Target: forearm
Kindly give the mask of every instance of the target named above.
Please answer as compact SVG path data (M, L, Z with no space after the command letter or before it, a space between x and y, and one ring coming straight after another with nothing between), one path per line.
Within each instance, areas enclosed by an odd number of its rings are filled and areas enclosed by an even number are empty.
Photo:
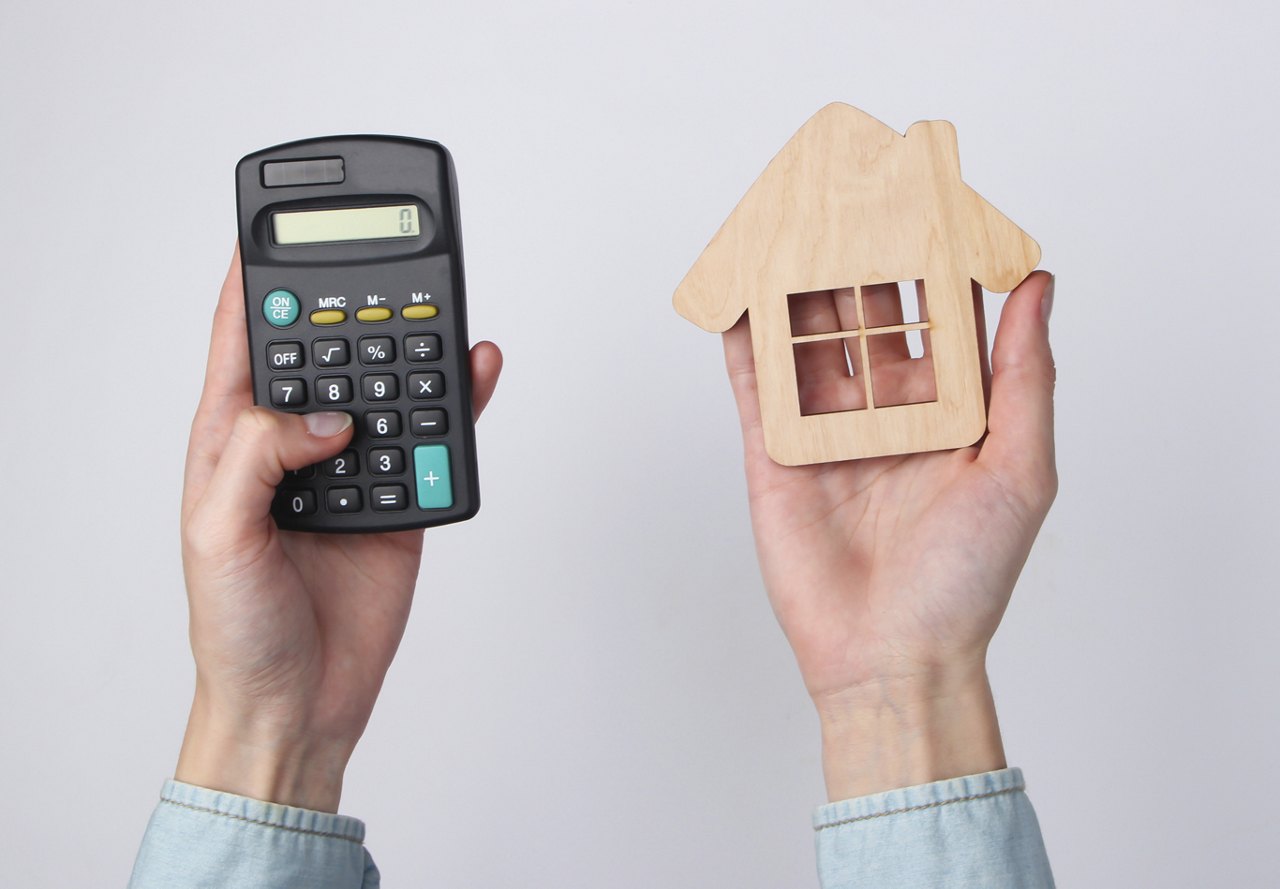
M236 709L211 703L206 695L196 694L175 772L175 780L259 800L330 813L338 812L345 768L354 747L353 740L328 738L309 730L298 718L281 721L240 713Z
M1004 769L1006 764L994 703L984 667L978 664L962 668L941 670L907 679L886 679L814 698L822 728L823 764L829 801L835 801L962 776Z

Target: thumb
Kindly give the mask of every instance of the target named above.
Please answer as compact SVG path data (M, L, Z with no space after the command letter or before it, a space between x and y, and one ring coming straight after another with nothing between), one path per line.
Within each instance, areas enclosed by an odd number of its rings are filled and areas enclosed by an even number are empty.
M1048 320L1053 298L1054 277L1041 271L1028 277L1010 295L1003 310L992 353L992 376L988 434L978 458L993 472L1009 482L1009 490L1027 492L1037 507L1047 508L1057 488L1053 428L1053 401L1056 373L1049 342Z
M350 415L342 412L319 412L300 415L278 412L255 406L246 409L238 416L202 499L207 518L243 527L267 520L276 489L286 470L297 469L326 459L340 452L351 441L353 420Z

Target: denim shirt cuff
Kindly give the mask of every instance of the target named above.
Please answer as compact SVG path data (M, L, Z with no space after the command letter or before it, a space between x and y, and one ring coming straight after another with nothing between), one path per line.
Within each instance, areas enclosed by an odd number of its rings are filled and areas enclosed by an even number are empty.
M888 818L950 805L975 801L1025 791L1025 786L1022 771L1016 767L886 791L881 793L830 803L817 808L813 815L814 829L818 831L878 818Z
M365 837L365 824L353 817L278 804L214 790L169 779L163 784L159 803L201 813L229 818L240 822L323 838L343 840L362 845Z

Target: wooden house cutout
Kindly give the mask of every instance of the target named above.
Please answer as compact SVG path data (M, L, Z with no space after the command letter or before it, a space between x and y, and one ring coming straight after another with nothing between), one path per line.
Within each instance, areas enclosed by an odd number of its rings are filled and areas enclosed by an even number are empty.
M766 449L772 459L787 466L962 447L978 441L987 429L984 384L986 352L981 290L1009 292L1036 267L1041 253L1037 244L961 180L955 130L947 121L921 121L902 135L856 108L835 102L816 113L776 155L724 223L674 293L674 306L681 315L710 332L723 332L749 312ZM814 348L847 356L851 398L840 404L805 405L797 370ZM877 361L890 343L912 335L927 354L908 358L898 345L877 373ZM923 393L893 391L894 375L906 369L924 382ZM910 298L886 315L886 297L897 284L906 282ZM804 300L826 300L826 318L803 311Z

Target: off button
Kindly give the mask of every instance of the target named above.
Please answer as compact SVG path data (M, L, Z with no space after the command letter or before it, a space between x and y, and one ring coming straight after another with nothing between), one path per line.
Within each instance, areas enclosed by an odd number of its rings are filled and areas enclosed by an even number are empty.
M264 299L262 312L265 318L272 326L279 328L285 328L296 322L300 312L300 301L294 293L283 289L277 289L268 293Z

